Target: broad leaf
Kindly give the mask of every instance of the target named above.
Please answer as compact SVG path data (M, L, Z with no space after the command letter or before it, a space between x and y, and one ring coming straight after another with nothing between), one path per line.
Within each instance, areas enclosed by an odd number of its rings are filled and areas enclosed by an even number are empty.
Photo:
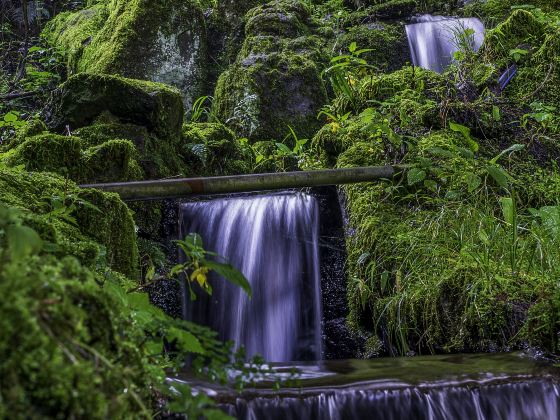
M211 269L224 278L233 284L238 286L242 288L247 294L251 299L252 295L252 290L250 284L244 275L238 270L229 264L220 263L213 261L207 260L202 261L202 263L205 266Z
M425 180L427 175L425 171L421 169L417 168L411 168L407 173L407 177L408 185L411 186L421 182Z

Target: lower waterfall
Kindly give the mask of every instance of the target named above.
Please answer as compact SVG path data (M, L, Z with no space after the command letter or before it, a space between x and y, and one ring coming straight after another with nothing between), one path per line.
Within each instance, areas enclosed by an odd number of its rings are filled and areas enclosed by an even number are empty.
M190 298L185 293L183 297L186 304L185 317L208 326L219 332L221 339L235 341L237 346L244 346L249 357L260 354L268 361L281 362L296 360L317 360L321 358L321 301L318 238L319 240L319 214L317 201L312 196L296 193L284 193L271 195L219 199L181 204L180 212L180 230L183 237L189 233L199 233L203 239L205 249L216 252L244 274L252 285L253 297L251 301L242 290L217 277L212 278L213 295L205 299L200 293L197 302L186 301Z

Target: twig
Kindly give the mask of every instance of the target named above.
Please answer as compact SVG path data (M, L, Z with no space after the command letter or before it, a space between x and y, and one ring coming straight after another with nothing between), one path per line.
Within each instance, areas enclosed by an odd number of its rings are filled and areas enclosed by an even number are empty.
M41 93L41 91L34 91L30 92L24 92L12 93L2 96L0 96L0 101L9 101L17 99L21 99L35 96Z

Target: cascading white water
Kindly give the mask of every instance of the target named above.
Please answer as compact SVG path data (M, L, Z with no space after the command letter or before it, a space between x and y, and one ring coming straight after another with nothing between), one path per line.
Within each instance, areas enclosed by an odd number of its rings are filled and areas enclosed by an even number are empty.
M452 62L454 53L458 51L457 41L456 37L457 31L463 31L466 29L473 29L474 33L470 40L472 43L471 47L476 51L480 48L484 40L485 30L484 24L478 18L465 18L459 19L441 16L423 15L413 19L413 23L406 26L406 30L413 63L414 65L441 73Z
M189 310L188 318L207 325L218 331L222 339L233 340L239 345L243 345L249 357L259 353L268 361L278 362L302 359L319 359L321 355L321 309L318 241L319 231L319 214L317 201L313 197L302 194L280 194L273 195L233 198L182 204L180 218L182 236L194 232L202 236L205 248L219 254L246 276L252 287L253 297L250 301L242 290L219 278L212 279L213 293L211 299L206 302L187 303Z

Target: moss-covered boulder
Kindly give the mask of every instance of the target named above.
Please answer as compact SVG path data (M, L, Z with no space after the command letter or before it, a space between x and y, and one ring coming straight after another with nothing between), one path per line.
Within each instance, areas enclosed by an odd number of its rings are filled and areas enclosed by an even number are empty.
M558 2L555 0L474 0L467 3L462 11L465 16L479 16L486 21L487 24L494 26L508 16L515 9L522 9L533 10L538 8L544 11L553 13L558 11Z
M184 111L181 97L178 91L162 84L124 78L116 76L82 73L71 77L55 91L50 106L48 114L48 123L51 128L63 132L67 126L71 131L91 124L104 113L109 113L124 123L130 123L146 127L152 133L161 139L176 139L180 137Z
M236 62L220 77L215 91L214 110L219 119L227 123L238 134L254 140L283 139L289 132L290 125L301 138L311 136L318 127L316 116L319 110L326 102L326 91L320 75L320 65L316 62L321 45L319 38L312 36L313 23L307 8L299 2L290 2L283 1L269 3L249 11L246 29L247 37Z
M86 147L98 147L108 141L116 139L124 139L132 142L136 150L137 159L146 179L154 179L180 175L185 175L186 166L180 150L181 139L160 139L148 131L146 127L133 124L121 123L117 121L99 121L90 126L83 127L75 131L74 135L80 138Z
M37 231L44 240L52 244L54 255L74 255L87 267L94 268L103 259L110 267L133 279L138 277L138 252L135 239L136 235L133 219L126 205L114 194L103 193L96 190L80 190L73 182L49 173L36 172L32 173L0 167L0 204L23 210L26 223Z
M242 174L246 174L251 172L253 157L249 147L243 145L231 130L219 123L193 123L184 125L182 141L183 141L182 150L185 157L188 162L191 173L198 176L212 176Z
M133 144L127 140L113 139L91 147L85 147L81 138L48 133L28 138L15 148L4 161L9 166L24 166L26 170L32 171L51 172L66 176L77 182L98 182L125 181L143 179L143 174L136 159L137 153Z
M105 73L169 84L175 86L183 95L186 108L189 109L195 99L203 93L205 88L207 63L206 32L204 17L198 1L192 0L166 0L155 3L147 0L119 0L99 2L87 9L73 13L69 12L60 15L50 22L43 34L46 40L62 50L67 52L70 72Z

